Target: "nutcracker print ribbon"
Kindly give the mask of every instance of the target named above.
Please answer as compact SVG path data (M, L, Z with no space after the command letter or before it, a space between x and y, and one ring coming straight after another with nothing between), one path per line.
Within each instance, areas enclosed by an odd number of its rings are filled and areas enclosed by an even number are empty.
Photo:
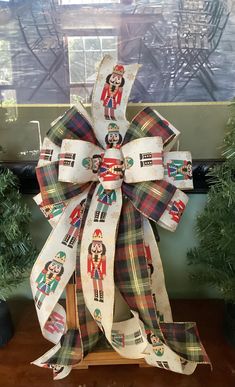
M39 366L53 369L55 379L63 378L93 349L102 334L121 356L134 359L143 358L150 365L185 374L191 374L199 363L210 363L200 339L194 322L173 322L170 306L165 286L164 275L157 244L150 224L150 220L171 231L175 231L189 198L179 189L192 189L192 160L189 152L170 151L179 136L179 131L158 113L148 107L138 113L129 123L126 119L125 112L129 94L139 66L135 64L125 65L117 64L111 56L105 56L100 65L92 99L92 119L81 104L71 108L53 123L44 140L37 169L37 176L40 187L40 193L35 200L51 224L53 229L32 270L31 286L39 321L43 336L56 345L33 363ZM72 325L65 310L58 302L67 284L74 280L76 284L74 317ZM115 286L130 309L129 319L119 322L114 321Z

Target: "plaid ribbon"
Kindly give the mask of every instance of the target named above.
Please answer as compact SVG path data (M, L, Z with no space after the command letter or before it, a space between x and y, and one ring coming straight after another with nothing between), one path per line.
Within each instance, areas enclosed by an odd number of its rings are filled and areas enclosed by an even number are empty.
M50 129L47 134L47 137L54 143L58 146L61 146L63 139L78 139L90 142L94 144L98 144L97 140L90 124L84 116L79 112L77 110L75 106L73 106L67 111L65 113Z
M59 350L51 357L46 362L46 364L53 364L66 366L71 365L75 365L79 363L82 359L82 350L80 334L79 330L75 329L69 329L66 333L66 334L61 337L60 342L61 346Z
M56 203L73 198L84 191L88 188L89 184L85 184L81 185L63 182L58 181L58 172L59 162L54 162L45 166L36 168L36 174L40 188L40 190L42 197L44 206L47 205Z
M166 323L162 322L160 325L166 344L178 354L183 358L188 360L199 363L211 363L200 339L198 331L195 322L185 322L179 323L175 322L171 323Z
M175 136L174 131L170 129L168 121L164 120L154 111L150 107L146 107L133 118L124 138L123 145L137 139L145 137L149 137L160 136L163 140L164 147L170 142L171 142Z
M131 310L138 312L147 329L153 328L158 331L158 336L163 340L158 322L156 311L156 308L153 302L151 287L150 285L147 261L145 254L143 234L141 215L138 211L136 211L131 202L126 198L123 202L123 206L119 225L118 236L116 245L115 266L115 282L120 291Z
M123 192L131 201L134 207L144 215L148 218L156 222L158 221L166 209L174 194L176 190L176 187L166 181L162 180L157 182L144 182L136 184L129 184L123 183L122 188Z
M169 323L159 322L158 317L159 313L153 299L148 268L148 264L144 247L144 243L142 223L142 216L132 205L130 201L126 198L123 203L123 207L119 225L118 237L116 246L115 267L115 282L125 300L131 309L139 313L140 318L144 323L146 331L151 330L157 337L174 351L186 360L201 363L207 363L209 360L204 348L201 343L195 323Z

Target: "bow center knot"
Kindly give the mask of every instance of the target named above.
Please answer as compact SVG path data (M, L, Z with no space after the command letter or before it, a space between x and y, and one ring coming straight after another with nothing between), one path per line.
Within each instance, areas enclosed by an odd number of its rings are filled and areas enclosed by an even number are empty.
M111 149L106 149L101 162L98 175L100 183L103 185L104 189L108 190L120 188L122 184L123 180L124 172L124 160L123 155L121 150L116 148L109 148Z

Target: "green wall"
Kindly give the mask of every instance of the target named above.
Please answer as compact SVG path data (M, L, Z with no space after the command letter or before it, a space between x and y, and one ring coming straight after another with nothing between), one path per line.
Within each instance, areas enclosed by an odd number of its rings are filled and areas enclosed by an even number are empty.
M147 105L157 110L175 126L181 132L180 141L180 150L190 150L194 159L203 159L216 158L220 157L220 146L223 140L225 123L228 117L228 113L227 102L217 102L213 103L204 102L200 103L193 103L149 104ZM39 149L39 144L37 130L37 125L29 122L35 120L40 122L42 137L44 137L50 126L51 122L61 115L68 109L68 105L17 105L17 121L9 122L4 121L6 110L0 107L0 160L28 159L28 155L20 157L19 152L23 151ZM130 120L136 113L144 108L146 104L128 104L127 117ZM5 151L1 153L1 147Z

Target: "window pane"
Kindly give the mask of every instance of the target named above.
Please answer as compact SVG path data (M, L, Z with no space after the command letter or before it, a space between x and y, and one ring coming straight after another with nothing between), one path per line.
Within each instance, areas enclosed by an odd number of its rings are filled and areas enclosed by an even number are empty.
M70 102L71 104L75 104L78 102L86 103L90 103L91 101L91 97L92 93L93 85L89 85L91 86L81 86L73 88L71 88L70 93Z
M95 72L96 64L101 60L102 54L101 56L101 52L87 52L86 55L86 81L89 82L93 82L95 81L95 77L96 71Z
M0 40L0 84L3 85L7 85L12 84L12 67L10 49L10 45L8 41L4 40Z
M71 37L69 38L68 39L68 46L69 50L83 50L84 48L83 43L83 39L80 37Z
M83 52L73 51L71 51L69 57L70 77L70 82L73 83L78 83L85 82L85 71L84 54Z
M92 37L90 38L86 38L85 41L85 50L89 51L90 50L101 50L100 42L100 38L96 37Z
M119 0L60 0L60 4L63 5L81 4L103 4L114 3L118 3L121 1Z
M117 40L116 37L109 37L105 38L102 38L102 48L103 50L108 49L108 50L113 49L111 50L116 49Z
M117 62L117 51L116 50L112 51L108 50L109 51L104 50L102 53L102 56L109 55L110 55L115 59L116 59Z

